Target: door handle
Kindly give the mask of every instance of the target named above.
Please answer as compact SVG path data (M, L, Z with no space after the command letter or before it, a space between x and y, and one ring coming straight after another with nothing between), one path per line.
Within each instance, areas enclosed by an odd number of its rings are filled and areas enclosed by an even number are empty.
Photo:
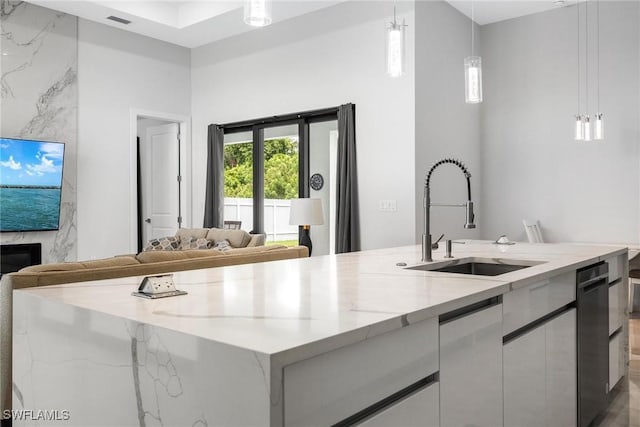
M150 224L151 223L151 219L150 218L146 218L145 221L145 222Z

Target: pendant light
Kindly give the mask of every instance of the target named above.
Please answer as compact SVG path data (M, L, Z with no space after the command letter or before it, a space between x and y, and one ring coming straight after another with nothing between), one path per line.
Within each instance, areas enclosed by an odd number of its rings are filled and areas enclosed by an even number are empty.
M589 111L589 37L588 24L589 20L588 15L588 1L585 2L586 7L585 12L585 88L585 114L578 113L575 117L574 139L580 141L602 140L604 137L604 131L603 114L600 109L600 44L599 29L600 25L599 20L600 13L599 6L599 0L596 0L597 12L596 61L596 91L596 108L597 112L594 116L594 122L592 127ZM578 111L581 109L580 94L581 89L580 72L580 2L577 3L578 31Z
M582 115L580 114L581 106L580 97L581 87L580 70L581 66L580 57L580 2L577 2L576 6L577 14L577 66L578 74L577 78L578 86L578 107L577 109L578 113L575 117L575 122L574 139L577 141L583 141L585 136L584 131L584 123Z
M583 124L584 130L584 141L589 141L592 139L591 128L590 118L589 115L585 115Z
M471 56L464 58L465 77L465 102L474 104L482 102L482 71L481 56L474 56L474 5L472 0L471 5Z
M404 74L405 70L405 30L407 26L404 19L401 25L398 23L396 17L396 8L394 5L394 18L387 29L386 34L387 67L387 74L392 77L398 77Z
M249 25L259 27L270 25L272 23L271 10L271 0L245 0L244 11L244 22Z
M603 114L600 109L600 35L599 31L600 25L600 8L599 6L600 0L596 0L597 12L597 23L596 21L597 29L596 27L597 34L597 46L596 50L597 58L597 93L596 102L597 112L595 116L594 130L593 136L595 140L604 140L604 131Z
M575 116L575 128L574 139L580 141L580 140L584 140L584 124L582 116L579 114Z

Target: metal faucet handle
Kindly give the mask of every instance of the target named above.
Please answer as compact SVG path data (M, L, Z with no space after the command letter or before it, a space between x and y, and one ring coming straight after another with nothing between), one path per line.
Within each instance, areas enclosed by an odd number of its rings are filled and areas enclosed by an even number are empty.
M440 234L442 235L433 243L432 242L431 248L434 249L438 249L439 247L438 243L441 241L444 236L444 234Z
M469 201L465 204L466 210L466 220L464 226L465 229L475 229L476 227L475 223L473 222L475 221L474 206L473 202Z

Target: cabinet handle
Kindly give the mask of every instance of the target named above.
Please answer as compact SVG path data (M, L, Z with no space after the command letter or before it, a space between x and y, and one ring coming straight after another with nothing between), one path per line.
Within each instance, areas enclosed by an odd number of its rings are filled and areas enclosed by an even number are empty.
M587 294L592 292L596 290L600 287L604 285L607 285L607 282L602 279L598 282L592 283L582 288L583 294Z
M442 324L450 322L488 308L502 303L502 295L490 298L452 311L439 316L439 323Z
M554 320L554 319L563 315L571 310L575 310L575 303L571 303L554 311L540 318L535 320L512 332L508 334L503 337L503 345L507 344L512 341L548 322Z
M332 427L346 427L353 426L370 417L385 410L400 400L418 392L438 382L439 380L439 371L412 384L372 405L343 420L333 425Z

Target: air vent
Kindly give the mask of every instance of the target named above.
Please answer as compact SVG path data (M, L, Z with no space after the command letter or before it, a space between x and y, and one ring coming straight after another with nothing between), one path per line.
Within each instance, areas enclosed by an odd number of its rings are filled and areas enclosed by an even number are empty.
M127 20L126 19L114 16L110 16L106 18L108 19L122 24L127 25L131 23L131 21Z

